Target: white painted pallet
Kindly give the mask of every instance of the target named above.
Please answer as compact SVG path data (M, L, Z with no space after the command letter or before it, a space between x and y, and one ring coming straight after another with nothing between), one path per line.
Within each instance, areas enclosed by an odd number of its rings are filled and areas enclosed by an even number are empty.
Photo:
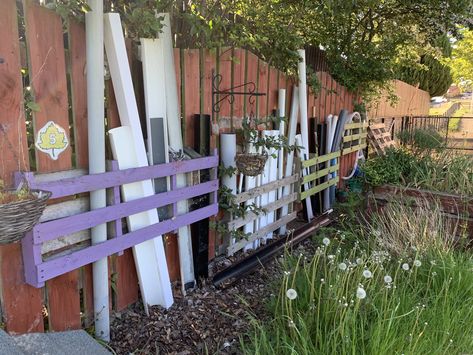
M121 122L123 127L110 131L110 136L114 153L120 168L148 166L148 163L132 81L119 13L111 13L104 16L104 43ZM167 308L173 304L173 297L164 250L163 242L160 235L155 238L135 246L133 252L144 306L146 311L148 305L160 305ZM125 200L154 195L154 190L151 181L144 181L129 187L123 187L124 198ZM139 214L136 218L131 216L129 220L129 229L134 230L159 222L156 208Z

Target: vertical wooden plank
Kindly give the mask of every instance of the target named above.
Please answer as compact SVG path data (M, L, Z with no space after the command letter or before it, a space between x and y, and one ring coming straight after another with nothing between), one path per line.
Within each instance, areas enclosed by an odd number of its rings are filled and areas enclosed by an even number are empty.
M221 75L222 80L221 81L219 90L221 91L230 89L232 82L231 74L232 60L232 51L230 47L225 47L221 49L219 59L219 72ZM219 116L222 123L224 122L223 119L232 119L231 114L231 106L228 100L226 99L221 102ZM230 120L225 120L230 124ZM227 132L229 127L225 126L227 128ZM222 98L222 96L219 97Z
M269 116L273 111L278 109L278 91L279 87L278 83L279 79L279 75L278 71L274 67L270 67L269 72L269 78L268 95L267 93L268 97L267 103L268 101L267 110Z
M259 59L258 62L259 66L258 67L258 92L264 93L267 95L258 98L258 107L259 111L258 113L259 117L264 117L269 116L270 112L268 114L267 107L268 83L269 69L267 63Z
M171 281L176 281L180 279L179 258L179 254L177 238L176 234L169 233L165 235L164 239L164 243L166 252L166 256L168 267L169 276Z
M237 87L245 83L245 51L238 48L234 50L234 58L233 62L234 74L234 85ZM245 97L241 95L237 95L235 98L234 107L234 116L241 119L244 115L244 107ZM240 87L242 88L236 89L239 91L245 91L245 87Z
M20 51L18 30L16 0L2 0L0 4L0 27L2 34L2 39L0 43L0 57L2 61L0 65L0 148L2 152L0 156L0 177L9 186L12 182L12 172L19 170L25 170L29 169L26 136L26 130L23 106L23 91L20 70ZM32 287L24 283L24 273L21 249L21 243L0 246L1 303L5 330L11 333L43 332L42 301L41 290Z
M40 107L40 111L35 113L34 118L35 133L51 119L62 127L69 136L68 99L62 22L59 15L43 7L36 5L30 0L24 0L26 30L30 61L30 84L33 89L35 99ZM72 329L77 329L81 328L80 311L80 299L78 285L78 269L51 280L46 285L48 293L50 329L57 331ZM37 171L44 172L65 170L71 168L71 150L69 146L56 160L52 160L49 155L36 151Z
M70 62L68 67L71 81L71 93L72 113L74 129L75 155L75 159L77 167L84 168L88 168L88 133L87 110L87 96L86 65L85 30L84 24L71 19L68 25L69 53ZM93 322L94 318L93 297L93 288L92 265L86 265L81 269L79 273L83 290L84 326L90 326Z
M84 24L74 20L70 20L69 25L69 43L71 90L72 113L74 128L74 135L76 159L77 167L84 168L88 167L88 141L87 118L87 88L86 73L85 69L86 65L85 30Z
M40 111L34 113L34 122L35 140L37 131L45 125L48 121L52 120L61 126L69 137L68 100L62 22L60 16L42 6L35 5L32 0L25 0L25 19L30 61L30 82L36 102L40 106ZM71 149L69 146L55 161L46 154L36 150L37 171L46 172L58 171L71 168Z
M324 123L325 122L326 116L326 109L327 93L326 72L321 72L321 85L322 87L320 95L320 113L321 119Z
M184 118L186 127L186 134L184 142L184 146L194 147L194 114L200 114L200 96L196 94L200 92L200 77L196 74L200 72L199 67L199 49L188 49L184 51L185 80L185 88L184 92L185 96L185 104L186 110Z

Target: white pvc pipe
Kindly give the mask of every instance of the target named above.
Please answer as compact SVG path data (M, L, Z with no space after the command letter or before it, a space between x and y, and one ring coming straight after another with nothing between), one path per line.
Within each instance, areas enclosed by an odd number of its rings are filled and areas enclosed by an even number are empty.
M293 89L291 108L289 121L288 134L288 145L295 145L295 138L297 126L297 121L299 109L299 91L297 85ZM294 151L290 151L287 156L285 173L285 177L290 177L293 173ZM291 190L289 186L284 186L282 192L282 196L288 196ZM284 216L288 214L288 206L286 205L281 208L281 215ZM286 224L280 227L279 233L282 235L286 233Z
M262 186L268 184L270 181L270 172L271 168L270 166L272 158L271 159L272 150L263 147L268 155L268 158L265 165L262 176L261 183ZM259 228L262 228L266 226L271 223L269 219L270 213L263 213L259 219L260 223ZM261 207L264 208L268 205L269 201L269 193L265 193L261 195ZM268 130L263 130L261 133L266 140L272 136L272 131ZM265 240L268 238L267 236L263 239Z
M279 118L281 119L285 117L285 113L286 109L285 107L286 99L286 89L279 89L278 94L278 104ZM281 148L278 152L278 164L277 177L280 181L283 177L284 173L283 167L284 157L284 150ZM285 134L285 127L286 125L284 120L280 120L279 127L279 136L280 140ZM282 198L282 186L278 191L278 198Z
M307 160L309 156L308 124L307 101L306 69L305 50L297 50L301 60L298 65L299 87L300 115L302 145L305 149L301 153L301 160ZM310 196L306 200L307 215L309 221L314 218L313 214ZM307 190L310 188L308 184L304 184L305 189ZM304 168L303 173L308 175L308 170Z
M328 115L330 116L327 116L325 121L327 126L326 131L326 152L324 153L329 154L331 151L332 143L333 131L335 130L333 126L332 125L333 122L332 115ZM329 188L328 188L324 190L323 195L323 199L324 211L328 210L330 207L330 193ZM330 167L330 161L329 159L326 163L326 168ZM330 174L328 174L326 179L329 179Z
M269 182L273 182L277 180L278 151L275 149L271 149L269 152L269 156L268 160L269 166ZM277 198L277 190L273 189L268 194L268 204L275 202ZM267 224L269 225L275 221L275 210L267 213ZM279 133L278 129L269 131L271 137L278 137ZM273 232L269 232L265 239L271 239L273 236Z
M103 0L89 0L88 4L92 10L85 15L86 27L86 61L87 83L88 127L89 167L89 174L105 173L105 137L104 114L104 43L103 20ZM108 270L108 262L106 257L93 263L93 293L94 303L95 337L108 342L110 338ZM106 207L106 190L98 190L90 193L90 210ZM107 224L101 224L91 229L91 237L93 246L107 240Z
M235 168L236 166L235 158L236 154L236 134L230 133L224 133L220 135L221 158L222 164L224 168ZM237 183L236 174L234 173L230 176L226 173L222 177L222 185L230 189L232 194L237 194ZM232 245L236 242L235 238L232 238L231 243Z
M170 20L168 12L156 15L164 18L162 32L160 35L160 41L163 45L164 57L165 78L167 106L166 107L170 148L176 152L183 151L183 141L181 129L181 123L175 67ZM193 261L191 233L190 226L179 227L179 249L180 267L182 286L182 292L185 294L186 285L194 285L195 281ZM178 214L184 214L188 212L188 206L187 201L179 201L177 205L177 210ZM177 188L185 187L187 183L185 174L181 174L176 177ZM159 62L155 65L161 65Z
M245 191L248 191L256 186L256 183L257 177L249 176L245 176ZM253 221L243 226L243 231L245 234L249 233L253 233L255 229L255 221ZM245 245L244 250L244 251L248 251L254 247L254 242L250 242ZM249 144L247 149L249 153L256 153L256 150L254 146L255 145ZM245 207L254 203L256 204L256 199L251 199L247 201L246 200Z

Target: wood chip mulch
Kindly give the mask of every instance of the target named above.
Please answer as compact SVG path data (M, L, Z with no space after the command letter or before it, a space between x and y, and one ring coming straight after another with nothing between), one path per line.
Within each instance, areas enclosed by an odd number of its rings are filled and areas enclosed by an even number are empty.
M115 316L112 322L110 347L118 354L170 354L179 355L202 354L240 354L240 338L245 336L249 330L250 314L260 319L264 319L270 316L267 307L267 300L274 296L274 283L282 273L279 261L274 260L225 289L218 289L213 286L210 281L204 283L198 288L189 291L185 297L175 296L175 303L170 309L166 310L160 307L150 307L150 317L146 316L141 304L137 304ZM311 253L311 243L308 239L293 251L297 253ZM226 259L214 264L213 268L216 270L235 261Z

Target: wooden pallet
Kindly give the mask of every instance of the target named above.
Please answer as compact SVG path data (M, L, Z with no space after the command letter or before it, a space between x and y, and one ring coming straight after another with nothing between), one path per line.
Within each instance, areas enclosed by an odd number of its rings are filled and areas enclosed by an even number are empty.
M385 123L375 123L368 126L368 137L370 144L374 149L378 155L384 155L387 149L396 147L396 142L392 139L391 134L386 128Z

